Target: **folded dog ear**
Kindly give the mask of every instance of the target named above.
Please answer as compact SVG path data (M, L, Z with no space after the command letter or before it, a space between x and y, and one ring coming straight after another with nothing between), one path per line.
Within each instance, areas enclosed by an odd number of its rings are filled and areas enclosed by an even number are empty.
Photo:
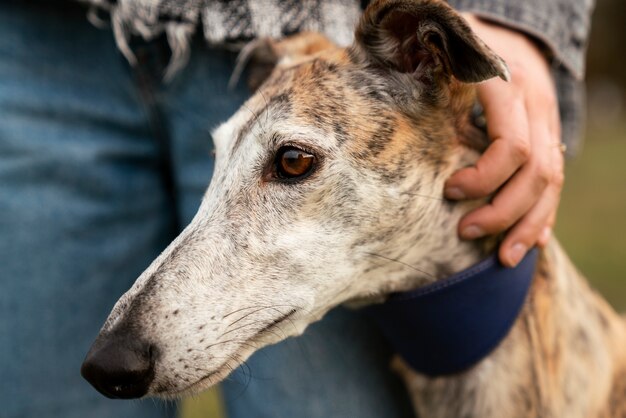
M446 3L440 0L379 0L370 4L365 11L355 32L355 41L352 52L376 66L389 67L401 72L413 74L417 80L426 80L440 76L448 77L452 75L461 82L479 82L497 76L508 81L509 74L506 64L474 34L464 19Z
M276 65L283 60L297 60L324 50L336 47L329 39L319 33L311 32L303 32L296 35L290 36L277 40L266 38L261 38L248 43L241 51L237 59L237 63L229 82L229 87L232 88L238 81L245 67L249 67L248 83L251 90L255 91L269 76Z

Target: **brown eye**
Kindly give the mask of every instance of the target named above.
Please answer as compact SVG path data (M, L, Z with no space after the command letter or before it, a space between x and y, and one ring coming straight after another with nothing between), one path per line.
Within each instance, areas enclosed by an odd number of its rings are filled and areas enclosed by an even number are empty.
M309 153L294 147L281 147L276 156L276 173L280 178L289 179L296 179L307 175L312 171L315 160L315 156Z

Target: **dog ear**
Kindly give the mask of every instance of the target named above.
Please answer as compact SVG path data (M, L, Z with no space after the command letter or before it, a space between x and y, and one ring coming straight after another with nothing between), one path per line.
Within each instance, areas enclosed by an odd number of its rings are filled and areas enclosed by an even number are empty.
M248 67L248 84L251 90L255 91L269 76L279 62L295 61L330 48L336 47L329 39L319 33L309 32L303 32L298 34L278 40L267 38L261 38L248 43L239 54L236 65L229 82L229 87L233 88L238 81L244 69Z
M475 35L463 18L446 3L440 0L395 0L387 1L379 0L370 4L365 11L355 32L355 42L352 48L352 55L374 65L412 74L417 80L426 81L438 77L448 78L452 76L463 82L479 82L497 76L508 81L509 73L506 64Z

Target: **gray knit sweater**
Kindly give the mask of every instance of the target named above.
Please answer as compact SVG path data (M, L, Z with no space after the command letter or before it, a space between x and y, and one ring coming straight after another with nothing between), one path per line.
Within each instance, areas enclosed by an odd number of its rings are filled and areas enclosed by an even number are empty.
M362 6L368 1L345 0L117 0L79 0L91 6L90 16L93 23L100 24L99 16L103 12L109 15L120 50L133 62L134 58L128 44L129 37L136 35L149 39L165 32L172 51L171 73L184 66L190 51L190 38L196 31L201 30L207 42L216 45L248 40L257 37L279 37L305 30L320 31L340 45L349 45ZM537 39L543 46L552 63L559 96L564 141L568 144L568 153L575 154L582 129L584 99L581 80L584 74L585 51L587 43L594 0L447 0L458 10L472 12L482 17L519 30Z

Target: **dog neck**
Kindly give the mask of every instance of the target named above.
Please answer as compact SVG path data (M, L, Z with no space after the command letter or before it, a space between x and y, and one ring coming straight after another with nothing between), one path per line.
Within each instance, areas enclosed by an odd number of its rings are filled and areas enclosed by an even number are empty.
M461 218L472 210L484 204L488 199L465 201L451 201L444 198L443 193L445 182L457 170L474 164L488 143L486 134L471 124L471 114L475 101L475 93L473 88L456 89L452 88L449 102L441 109L447 115L439 120L448 121L442 129L436 129L443 134L437 141L443 144L445 156L439 166L425 170L423 161L417 160L409 163L404 171L417 173L415 178L407 178L400 188L407 191L409 201L403 204L412 209L404 220L394 221L412 226L403 229L403 233L395 238L391 251L380 255L384 265L368 272L369 280L377 284L377 290L370 292L378 295L411 290L448 277L477 263L492 254L497 248L499 237L494 236L472 241L464 241L459 238L458 227ZM381 289L380 283L381 276L385 282Z

